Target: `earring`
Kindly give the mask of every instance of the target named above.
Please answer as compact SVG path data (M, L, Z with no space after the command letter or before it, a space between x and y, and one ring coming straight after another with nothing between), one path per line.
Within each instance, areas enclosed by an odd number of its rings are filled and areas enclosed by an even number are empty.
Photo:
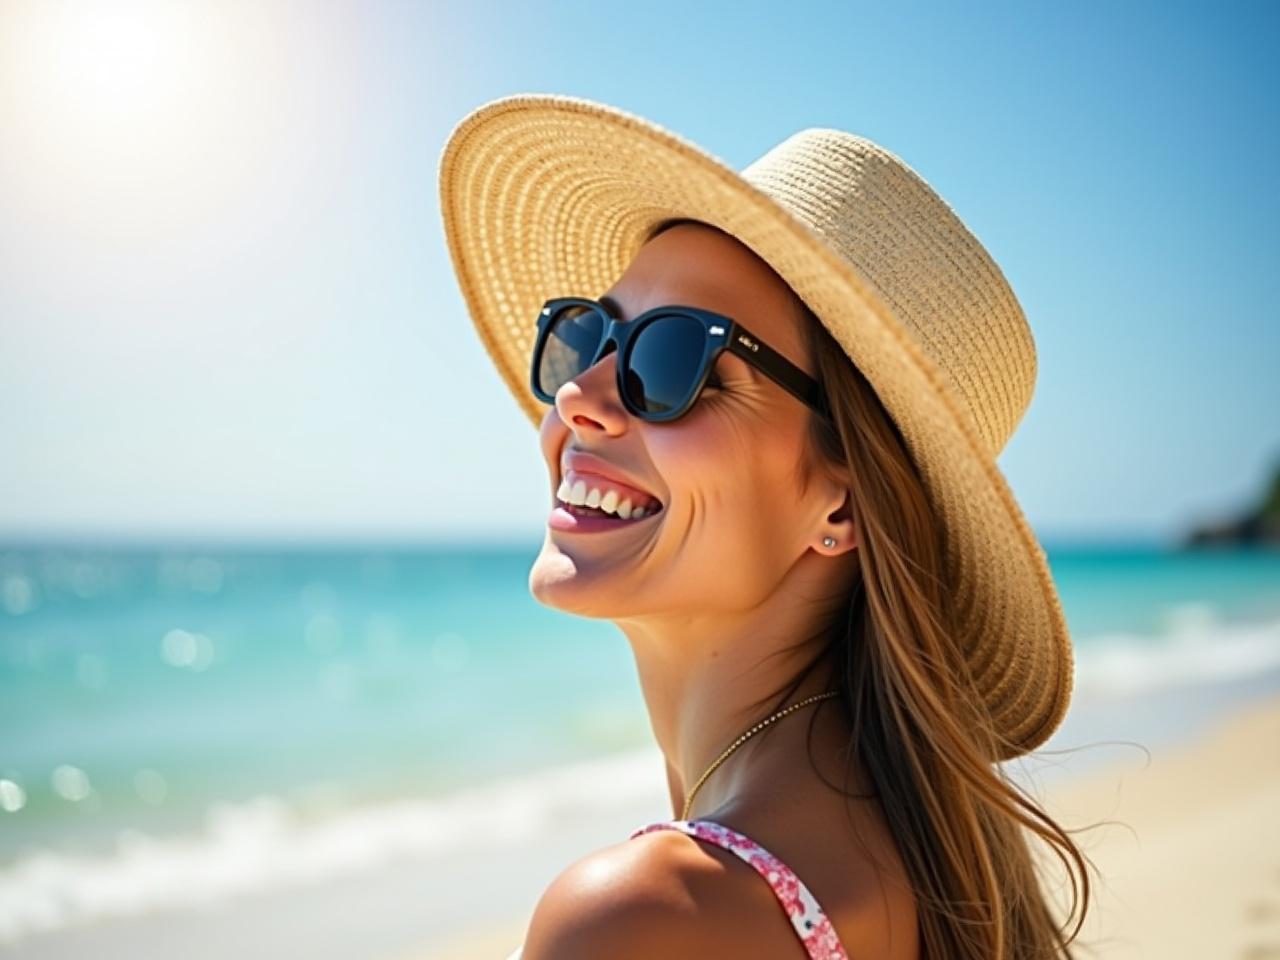
M836 542L834 538L828 536L823 538L823 545L829 548L834 546Z

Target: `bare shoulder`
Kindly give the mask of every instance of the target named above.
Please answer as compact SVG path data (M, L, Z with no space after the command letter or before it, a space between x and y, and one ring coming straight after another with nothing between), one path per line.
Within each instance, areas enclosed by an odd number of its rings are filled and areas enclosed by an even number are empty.
M584 960L606 956L618 960L648 960L656 955L675 960L722 956L786 956L799 945L776 907L769 907L773 892L731 853L705 845L678 831L660 830L597 851L575 862L555 878L536 905L524 943L522 960ZM760 940L761 933L777 946L773 954Z
M605 956L618 960L648 960L656 955L668 960L701 960L709 955L760 958L804 957L805 950L776 894L752 867L730 851L675 830L659 830L604 848L577 861L555 878L537 904L525 939L522 960L583 960ZM824 909L849 956L885 960L916 960L919 949L915 899L900 861L892 860L887 873L860 854L832 857L830 849L817 856L805 850L790 859Z

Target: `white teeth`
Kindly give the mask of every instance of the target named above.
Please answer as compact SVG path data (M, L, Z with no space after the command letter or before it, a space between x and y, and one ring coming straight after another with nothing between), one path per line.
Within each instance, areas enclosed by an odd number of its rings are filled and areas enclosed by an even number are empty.
M622 496L615 490L609 490L602 494L600 488L587 488L585 481L579 480L571 486L566 478L562 480L555 497L563 503L600 509L605 512L615 514L622 519L639 519L656 510L647 510L642 507L633 507L631 498Z

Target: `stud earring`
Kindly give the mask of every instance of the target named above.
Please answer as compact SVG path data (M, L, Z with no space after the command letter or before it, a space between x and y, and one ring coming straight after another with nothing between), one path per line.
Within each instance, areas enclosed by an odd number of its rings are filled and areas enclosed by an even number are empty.
M834 538L828 536L823 538L823 545L829 548L834 546L836 542Z

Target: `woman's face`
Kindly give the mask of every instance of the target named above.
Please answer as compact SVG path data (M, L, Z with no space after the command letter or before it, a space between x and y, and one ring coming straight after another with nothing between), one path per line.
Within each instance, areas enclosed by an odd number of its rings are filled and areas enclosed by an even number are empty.
M540 444L548 469L548 515L556 505L566 457L571 452L592 454L661 502L660 512L598 532L579 532L549 528L529 577L530 591L542 604L584 616L617 619L659 614L705 615L714 611L744 612L774 592L790 568L827 533L823 520L841 505L843 492L834 480L816 475L807 496L801 497L798 471L801 458L811 455L806 441L809 408L752 365L725 350L714 366L722 388L706 387L686 416L665 424L648 423L630 415L617 395L615 350L558 391L540 426ZM620 319L629 320L652 307L671 304L693 305L732 317L812 377L815 367L803 348L800 303L788 286L744 244L712 228L680 223L649 241L606 295L617 304Z

